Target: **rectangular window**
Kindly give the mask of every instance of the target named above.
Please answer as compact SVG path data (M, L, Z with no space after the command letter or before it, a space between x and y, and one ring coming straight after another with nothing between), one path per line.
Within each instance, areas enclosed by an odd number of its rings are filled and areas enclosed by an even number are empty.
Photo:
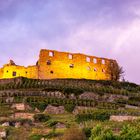
M73 55L71 54L69 54L68 57L69 59L73 59Z
M105 60L103 58L102 60L102 64L105 64Z
M12 76L16 76L16 72L13 72Z
M54 56L54 52L49 52L49 56L53 57Z
M97 59L95 57L93 60L94 64L98 63L97 62Z
M90 57L86 57L86 61L89 62L90 62Z

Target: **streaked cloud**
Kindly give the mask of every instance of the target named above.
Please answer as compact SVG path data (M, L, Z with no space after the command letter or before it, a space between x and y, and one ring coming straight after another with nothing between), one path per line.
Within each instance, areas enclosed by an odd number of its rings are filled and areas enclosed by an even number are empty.
M50 49L54 49L62 51L79 52L91 55L106 57L117 59L121 66L123 66L126 73L126 79L135 82L140 83L140 80L138 76L140 69L140 65L138 61L140 58L139 54L140 50L140 42L139 38L140 34L140 0L116 0L118 1L110 0L75 0L60 0L62 1L54 0L23 0L19 2L19 0L1 0L0 3L0 64L1 66L7 62L10 58L14 60L18 64L28 65L31 64L35 64L38 58L39 50L43 48Z

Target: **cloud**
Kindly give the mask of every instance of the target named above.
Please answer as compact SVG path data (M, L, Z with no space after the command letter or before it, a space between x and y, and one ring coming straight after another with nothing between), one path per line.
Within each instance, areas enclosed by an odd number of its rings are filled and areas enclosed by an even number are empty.
M35 3L34 0L24 0L20 2L16 0L9 0L6 2L3 0L0 3L0 65L6 63L9 59L13 59L18 64L26 65L33 64L38 60L39 50L43 48L48 49L54 49L62 51L78 52L86 54L110 58L117 59L120 65L123 66L126 72L126 79L140 83L140 79L138 77L140 69L140 65L137 63L140 58L139 54L140 50L139 43L140 45L139 35L140 37L140 13L139 6L140 2L137 0L118 0L114 2L114 0L85 0L62 0L61 2L56 0L37 0Z

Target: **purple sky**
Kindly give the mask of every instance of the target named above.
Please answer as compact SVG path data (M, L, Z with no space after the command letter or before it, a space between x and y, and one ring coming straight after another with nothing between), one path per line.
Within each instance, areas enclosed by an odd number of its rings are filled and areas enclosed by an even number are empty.
M130 81L135 82L140 84L140 79L139 75L140 69L140 6L140 0L0 0L0 66L8 62L9 59L13 59L17 64L26 65L33 65L37 61L40 49L53 49L62 51L79 52L91 55L99 56L116 59L119 63L124 68L125 72L125 79Z

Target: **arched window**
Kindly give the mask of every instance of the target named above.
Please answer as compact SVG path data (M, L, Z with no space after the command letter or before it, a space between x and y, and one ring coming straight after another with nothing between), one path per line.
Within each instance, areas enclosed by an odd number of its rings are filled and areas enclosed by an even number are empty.
M97 68L94 68L94 71L97 72Z
M91 70L91 69L88 65L87 70Z
M70 64L69 66L70 68L74 68L74 64Z

